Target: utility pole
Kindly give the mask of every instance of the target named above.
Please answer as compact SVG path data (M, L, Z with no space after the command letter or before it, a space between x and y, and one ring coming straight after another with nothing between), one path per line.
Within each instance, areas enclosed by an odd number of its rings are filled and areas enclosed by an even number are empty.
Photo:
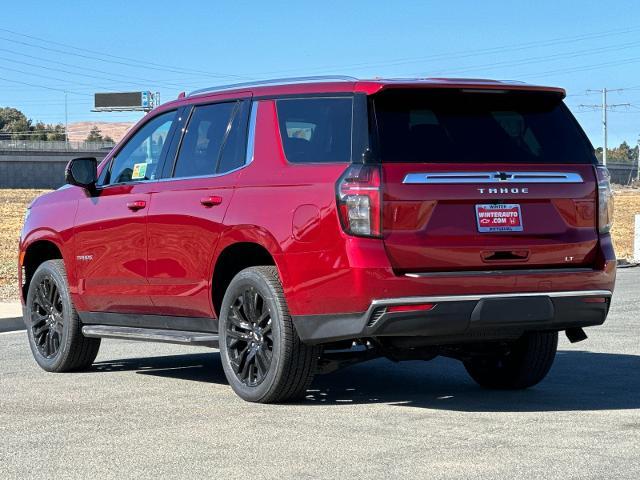
M636 169L637 167L636 176L636 181L640 183L640 136L637 141L637 156Z
M607 89L603 87L602 92L602 114L603 136L603 165L607 166L607 152L608 146L607 123Z
M67 144L69 143L68 130L68 101L67 103L68 95L66 91L64 92L65 104L65 140Z
M602 105L580 105L580 107L593 108L601 108L602 110L603 143L603 155L602 157L603 163L606 167L607 161L608 132L608 118L607 113L609 109L624 106L631 106L627 103L623 104L607 104L607 93L623 91L625 89L610 89L604 88L600 90L587 90L588 93L593 93L597 92L602 94Z

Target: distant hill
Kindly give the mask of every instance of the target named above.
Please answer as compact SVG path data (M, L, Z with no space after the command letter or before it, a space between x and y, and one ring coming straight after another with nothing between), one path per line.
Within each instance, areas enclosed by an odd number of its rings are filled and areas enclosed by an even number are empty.
M95 126L99 128L103 136L108 136L118 142L134 124L134 122L75 122L69 124L68 128L70 141L84 141L92 128Z

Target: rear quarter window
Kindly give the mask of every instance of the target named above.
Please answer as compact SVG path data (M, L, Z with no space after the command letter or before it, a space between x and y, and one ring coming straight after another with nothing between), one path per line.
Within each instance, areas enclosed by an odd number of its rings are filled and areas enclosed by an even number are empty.
M339 98L322 98L280 99L276 101L280 132L285 154L288 161L294 163L324 163L347 162L351 161L352 118L353 100L350 96Z

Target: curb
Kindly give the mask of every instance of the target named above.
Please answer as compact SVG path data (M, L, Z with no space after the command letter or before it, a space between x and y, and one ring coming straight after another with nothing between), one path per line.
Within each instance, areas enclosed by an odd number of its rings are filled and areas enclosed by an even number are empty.
M0 318L0 333L15 331L24 330L26 329L23 318L21 317L15 317L11 318Z
M18 302L0 302L0 333L27 329L26 328L23 320L22 311L22 305Z
M620 268L629 268L636 267L640 265L640 263L636 262L631 262L625 259L618 259L617 263L617 267Z

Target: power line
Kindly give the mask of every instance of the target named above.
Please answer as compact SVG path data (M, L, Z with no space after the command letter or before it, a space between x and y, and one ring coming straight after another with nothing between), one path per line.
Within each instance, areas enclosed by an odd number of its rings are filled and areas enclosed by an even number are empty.
M42 75L31 72L26 71L3 66L1 70L6 70L28 75L35 75L39 77L39 78L52 80L66 82L70 84L81 85L79 86L95 87L106 90L107 90L113 87L108 87L72 80L67 80L55 77Z
M37 88L41 88L54 91L62 92L66 92L71 94L82 95L88 95L72 91L66 89L56 88L48 86L15 80L0 77L0 80L8 82L20 84L22 85L26 85Z
M528 75L534 78L539 77L539 78L546 77L557 74L573 73L593 70L606 67L613 66L617 66L640 62L640 57L633 57L631 58L596 64L586 65L582 66L548 71L538 74Z
M473 57L480 55L485 55L517 51L540 47L553 46L578 42L586 40L596 39L636 32L640 30L640 26L624 28L565 37L558 37L549 40L535 41L512 45L505 45L481 49L477 49L435 54L421 57L412 57L390 61L378 62L372 62L352 64L332 65L310 69L305 69L305 72L313 72L344 68L346 69L355 68L360 68L364 69L381 67L386 66L392 66L429 61L435 61L445 59L457 59ZM267 72L261 72L261 74L280 74L295 71L299 71L299 69L287 69Z
M89 68L84 66L80 67L75 65L64 62L60 62L51 60L36 56L16 52L9 49L0 48L0 51L6 52L23 57L60 65L106 75L112 75L115 73L102 70ZM163 86L167 88L183 88L183 84L165 83L165 80L153 80L145 78L125 76L124 77L133 80L141 81L147 84L152 83L159 86ZM65 70L28 63L2 57L3 60L33 66L40 68L89 77L102 79L105 77L98 77L76 72L69 72ZM116 82L120 80L112 80Z
M595 48L592 48L555 54L532 57L525 60L513 60L497 62L486 64L479 64L474 66L440 72L433 75L450 74L457 74L472 71L491 69L503 67L524 66L539 63L543 63L555 59L573 58L590 55L596 53L601 53L624 50L630 47L640 45L639 41L625 43ZM420 73L415 73L411 75L420 75Z
M0 37L0 40L4 40L13 43L71 56L75 56L92 60L122 65L137 68L142 68L177 73L183 73L189 71L201 75L217 78L235 78L242 79L247 78L242 76L230 74L223 74L183 68L178 69L174 66L165 65L151 62L147 62L139 59L120 56L90 50L25 34L2 28L0 30L16 35L37 40L38 41L71 49L92 54L92 56L86 55L79 53L75 53L18 40L4 37ZM112 58L118 60L109 60L95 56Z

